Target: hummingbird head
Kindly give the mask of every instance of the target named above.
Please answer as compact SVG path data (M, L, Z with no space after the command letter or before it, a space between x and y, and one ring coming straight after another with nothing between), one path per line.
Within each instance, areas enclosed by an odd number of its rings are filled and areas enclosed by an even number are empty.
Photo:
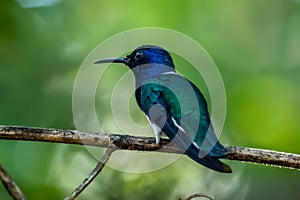
M175 67L173 63L173 61L169 53L164 49L160 47L151 45L144 45L137 48L130 54L123 58L113 58L101 59L94 62L95 64L106 63L111 63L109 62L116 63L122 63L126 65L131 69L132 69L138 66L148 64L153 64L153 63L165 65L173 69L175 69Z

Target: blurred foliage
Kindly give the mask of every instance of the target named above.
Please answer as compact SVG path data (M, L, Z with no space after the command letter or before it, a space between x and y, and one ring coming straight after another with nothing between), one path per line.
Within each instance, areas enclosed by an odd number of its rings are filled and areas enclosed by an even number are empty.
M132 28L150 26L170 28L189 35L205 47L218 66L225 83L228 103L226 123L221 140L227 144L262 148L299 153L300 129L299 123L300 109L299 77L300 73L300 2L295 0L203 1L192 0L182 1L144 1L60 0L27 0L7 1L0 1L0 54L1 58L0 77L0 125L18 125L75 129L72 116L72 87L79 66L88 53L100 42L114 34ZM232 166L234 173L230 175L219 174L203 168L187 158L183 157L172 165L154 172L142 174L132 174L106 168L78 199L174 199L200 192L206 193L219 199L297 199L300 195L300 175L298 171L244 163L226 162ZM11 174L29 199L61 199L71 192L84 178L97 163L83 147L59 144L51 144L15 141L0 141L0 161ZM198 85L197 77L180 67L183 62L174 58L179 71ZM10 199L4 188L0 186L0 199ZM110 76L106 84L117 80ZM107 105L99 105L105 114ZM143 116L133 110L132 115ZM125 67L119 74L126 72Z

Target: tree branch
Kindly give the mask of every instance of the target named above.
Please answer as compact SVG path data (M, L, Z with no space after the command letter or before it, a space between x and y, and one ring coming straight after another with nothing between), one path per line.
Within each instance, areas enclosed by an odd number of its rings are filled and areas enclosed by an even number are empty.
M22 140L31 141L48 142L59 143L74 144L95 146L102 147L108 147L109 144L113 144L123 150L153 151L172 153L181 153L180 150L176 146L169 144L170 140L166 139L162 139L161 143L158 145L155 144L155 139L150 137L143 137L114 134L109 134L91 133L78 131L42 128L32 128L12 126L0 126L0 139L9 140ZM282 152L252 148L233 146L226 146L229 153L227 159L231 160L251 162L290 168L300 169L300 155Z
M206 198L210 200L216 200L214 198L202 193L199 193L191 195L184 200L191 200L195 198L200 197Z
M89 175L68 197L67 197L63 200L74 200L96 177L101 171L109 159L111 155L115 150L115 147L111 145L109 145L105 153L101 159L93 170Z
M23 194L17 185L10 176L7 171L3 168L1 164L0 165L0 179L8 192L14 200L25 200L25 198Z

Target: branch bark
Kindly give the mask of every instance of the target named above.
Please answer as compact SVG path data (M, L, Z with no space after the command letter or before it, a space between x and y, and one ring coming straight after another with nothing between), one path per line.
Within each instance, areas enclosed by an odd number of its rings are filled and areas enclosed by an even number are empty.
M13 180L6 170L3 168L1 164L0 165L0 179L5 187L6 189L14 200L25 200L25 198L23 194L17 185Z
M106 134L83 132L75 130L66 130L43 128L38 128L11 126L0 126L0 139L5 140L19 140L32 141L47 142L60 143L84 145L103 147L107 147L112 144L123 150L153 151L156 151L170 153L181 153L180 150L176 146L169 144L170 140L166 139L162 139L161 143L158 145L155 144L155 139L150 137L142 137L125 135L115 134ZM229 153L227 159L231 160L242 161L265 164L269 165L292 168L296 169L300 169L300 155L282 152L252 148L233 146L226 146Z
M202 193L199 193L191 195L184 200L191 200L195 198L201 197L206 198L210 200L216 200L214 198Z
M115 147L111 145L107 148L107 149L105 153L101 159L93 170L89 175L74 191L67 197L63 200L73 200L89 185L96 177L102 170L105 165L114 151L115 149Z

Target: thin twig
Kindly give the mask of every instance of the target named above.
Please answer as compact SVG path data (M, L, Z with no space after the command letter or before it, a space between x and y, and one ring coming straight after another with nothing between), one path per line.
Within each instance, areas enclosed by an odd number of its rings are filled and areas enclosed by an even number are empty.
M202 193L199 193L191 195L184 200L191 200L198 197L202 197L206 198L210 200L216 200L214 198Z
M106 150L105 154L103 156L96 166L86 179L72 192L69 196L64 199L65 200L74 200L96 177L101 171L109 159L111 155L116 149L115 147L111 146L109 146Z
M8 173L2 166L0 163L0 178L3 184L10 195L14 200L25 200L25 198L23 194L19 188Z
M113 144L123 150L153 151L172 153L181 153L180 149L173 145L169 144L170 140L166 139L162 139L159 145L155 145L155 139L150 137L142 137L125 135L92 133L76 131L44 128L32 128L12 126L0 126L0 139L11 140L21 140L45 142L61 143L85 145L104 147L108 147L109 144ZM242 161L265 164L269 165L292 168L296 169L300 169L300 155L289 153L267 150L252 148L233 146L226 146L229 153L227 159L231 160Z

